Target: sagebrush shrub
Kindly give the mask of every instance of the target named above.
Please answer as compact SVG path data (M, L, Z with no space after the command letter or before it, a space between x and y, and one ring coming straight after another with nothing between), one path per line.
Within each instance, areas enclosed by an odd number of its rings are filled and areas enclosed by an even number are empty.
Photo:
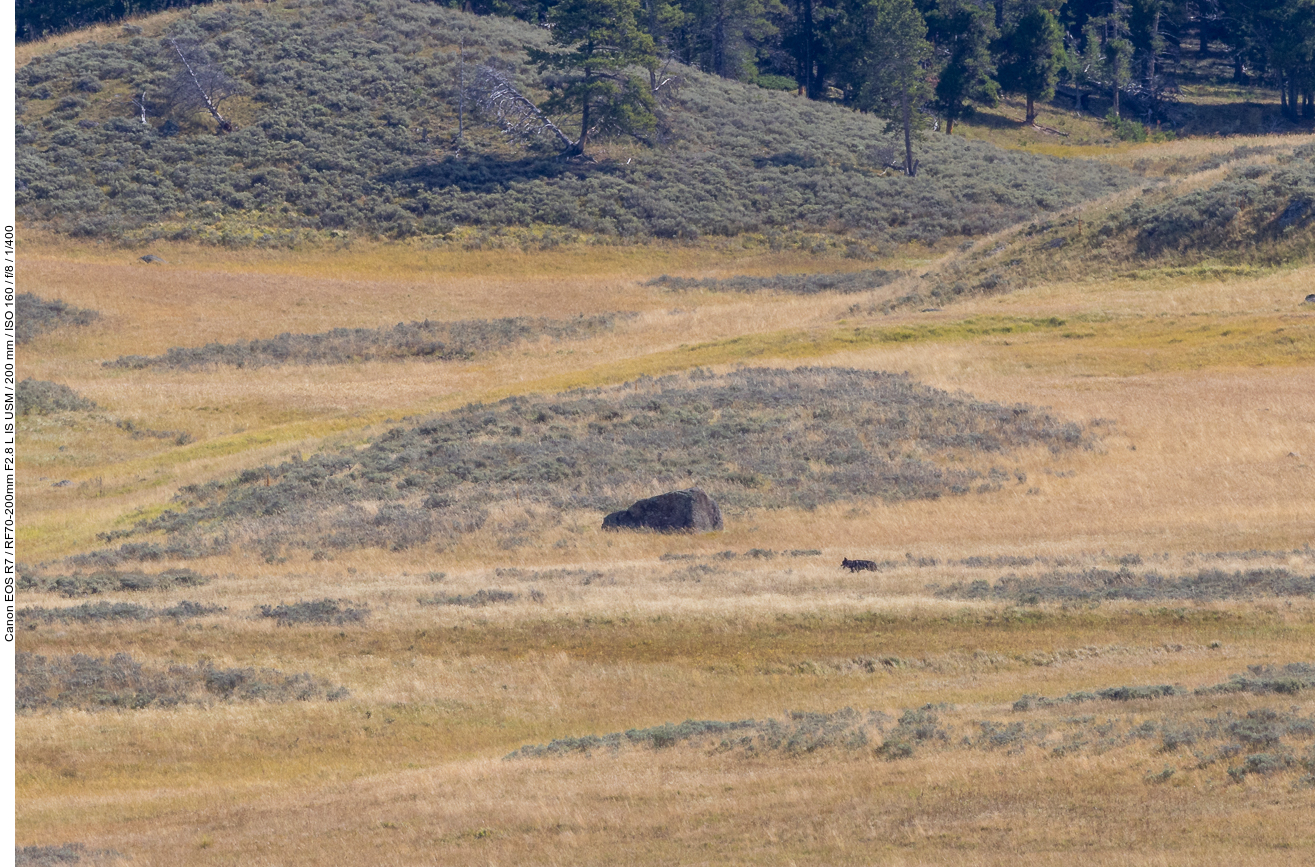
M220 70L248 86L253 118L247 125L221 137L205 117L173 116L162 96L173 65L157 41L143 36L61 49L16 70L19 101L57 100L41 117L25 111L19 133L17 206L24 219L80 236L145 240L166 236L225 244L294 243L306 233L352 232L395 237L449 234L454 227L472 228L467 243L499 243L493 233L504 227L590 234L618 240L760 233L775 245L794 233L844 233L857 242L932 243L946 236L976 235L1124 187L1134 178L1123 169L1095 162L1051 159L943 135L920 144L922 170L913 178L890 174L877 152L892 139L876 117L680 69L681 87L664 102L655 145L625 159L567 162L542 143L512 146L493 127L467 122L461 154L448 151L457 127L459 42L464 39L468 66L494 61L536 100L546 91L543 76L527 59L527 47L545 47L544 29L496 17L477 18L433 4L372 0L273 10L259 6L200 6L171 26L170 36L201 42ZM148 94L148 124L121 93Z
M161 356L126 355L104 363L106 367L129 369L190 369L220 365L248 368L287 364L336 364L375 360L401 360L415 358L439 361L462 360L546 336L555 340L581 339L611 329L618 317L615 313L561 320L519 317L494 320L424 321L374 329L340 328L317 334L282 334L274 338L228 344L212 343L199 347L173 347Z
M76 573L72 575L45 575L20 566L17 584L19 589L57 592L68 597L77 597L117 591L140 591L202 586L208 583L211 579L190 569L173 569L150 575L140 571L126 571L102 570L88 574Z
M263 605L258 607L259 617L274 619L279 626L291 626L297 624L326 624L343 625L349 623L361 623L368 617L370 612L368 607L355 608L342 606L339 601L326 598L317 600L275 605Z
M15 298L15 334L17 343L25 343L44 333L58 328L72 326L86 326L98 319L100 314L94 310L75 307L58 299L48 300L31 293L19 293Z
M194 666L171 666L164 670L144 666L124 652L105 659L82 655L46 657L19 650L16 655L16 710L21 713L49 710L139 709L149 707L172 707L183 703L203 705L215 701L249 701L340 700L349 694L345 688L329 686L308 674L288 675L271 669L219 669L203 661Z
M40 414L41 415L75 411L85 411L97 408L95 402L80 395L68 386L50 381L28 379L20 380L15 389L15 406L18 415Z
M417 600L422 605L480 607L487 605L514 601L518 598L516 593L508 591L493 589L482 589L473 594L463 595L447 595L439 594L432 597L423 597Z
M700 372L542 398L511 398L492 405L473 405L389 430L368 447L325 452L279 465L253 468L228 481L182 489L175 506L130 532L163 532L192 550L215 550L227 544L226 528L240 523L275 549L293 539L313 550L379 547L400 550L421 545L440 545L487 525L493 504L515 502L542 515L566 509L615 510L626 506L653 481L672 490L698 484L724 507L813 507L832 502L876 498L892 501L967 494L981 474L958 463L945 466L930 457L999 455L1037 444L1058 450L1088 446L1093 440L1082 427L1025 405L1005 406L929 388L900 375L855 370L802 368L793 370L745 369L717 376ZM161 557L181 544L131 543L103 554L105 559ZM509 538L525 529L507 525Z

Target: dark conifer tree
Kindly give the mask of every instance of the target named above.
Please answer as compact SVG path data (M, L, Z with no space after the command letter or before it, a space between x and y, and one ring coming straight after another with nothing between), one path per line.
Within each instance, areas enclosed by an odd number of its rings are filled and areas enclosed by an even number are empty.
M725 78L736 79L752 78L755 73L756 47L776 37L778 32L771 19L778 12L779 0L680 0L681 23L673 29L673 47L684 62Z
M1040 5L1034 5L1003 33L999 43L1001 49L998 63L999 83L1004 92L1025 96L1026 100L1026 122L1033 123L1036 116L1035 102L1053 97L1063 58L1063 33L1055 16L1050 10Z
M572 149L576 154L584 154L589 140L597 134L620 133L643 136L655 127L654 100L649 88L632 70L654 67L657 57L653 38L637 24L638 0L562 0L548 13L552 42L561 48L554 50L529 49L530 58L544 70L554 70L558 73L549 80L554 95L539 107L549 114L580 112L580 135Z
M927 17L929 36L938 56L943 62L935 89L936 104L946 121L946 134L952 133L954 121L973 112L973 103L993 105L998 101L1000 89L995 79L996 69L989 47L998 36L991 12L967 0L941 0Z
M846 0L839 5L833 32L835 57L850 99L857 106L887 119L890 128L902 129L905 148L904 172L911 176L916 174L917 164L913 156L913 136L916 131L926 126L926 117L918 108L933 95L928 79L933 49L926 39L927 25L912 0Z

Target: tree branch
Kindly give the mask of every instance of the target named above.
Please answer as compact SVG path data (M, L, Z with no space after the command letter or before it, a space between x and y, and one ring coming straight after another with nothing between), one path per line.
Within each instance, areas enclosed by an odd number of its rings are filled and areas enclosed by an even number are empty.
M577 143L568 136L531 101L521 93L507 75L485 64L478 72L473 86L477 95L477 103L482 111L495 118L506 134L513 138L520 139L549 132L556 136L565 149L574 149Z

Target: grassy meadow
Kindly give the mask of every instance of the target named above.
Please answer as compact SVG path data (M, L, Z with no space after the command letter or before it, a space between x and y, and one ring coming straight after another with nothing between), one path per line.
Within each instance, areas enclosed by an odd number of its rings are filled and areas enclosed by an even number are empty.
M1009 103L962 124L934 153L983 160L1002 146L1018 172L1082 158L1085 190L1014 223L1014 201L965 238L919 216L926 237L853 237L810 222L672 237L584 230L546 244L547 223L387 238L365 226L335 234L310 228L292 245L222 245L134 223L128 238L64 235L73 213L34 204L20 230L20 288L46 303L18 357L33 408L20 421L17 819L20 863L171 865L669 864L1258 865L1308 864L1315 847L1315 314L1310 203L1313 136L1299 133L1120 143L1058 100L1039 119L1056 133L1021 128ZM698 483L722 503L726 530L697 536L601 531L603 514L643 497ZM42 136L106 108L117 84L55 110L61 79L30 76L29 112L66 111ZM99 45L142 46L114 27L24 50L52 67ZM300 3L214 12L261 17L276 34ZM1182 105L1202 125L1220 109L1204 89ZM720 83L688 91L687 106L736 97ZM782 166L807 187L836 167ZM200 10L144 20L155 32ZM873 560L871 571L843 571L844 557ZM212 225L255 218L235 206Z

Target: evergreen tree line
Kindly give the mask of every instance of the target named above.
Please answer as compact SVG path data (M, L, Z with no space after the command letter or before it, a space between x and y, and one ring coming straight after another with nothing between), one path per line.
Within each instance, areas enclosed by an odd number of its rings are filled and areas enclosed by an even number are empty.
M1234 82L1278 86L1288 115L1315 118L1315 3L1310 0L640 0L616 1L605 15L633 18L652 41L657 54L720 76L868 107L898 64L916 61L927 92L915 94L933 103L948 127L978 104L993 104L1003 92L1027 99L1027 121L1035 119L1035 101L1051 98L1059 85L1082 107L1090 92L1107 96L1117 117L1132 112L1151 120L1176 89L1175 70L1183 56L1220 54L1232 64ZM552 27L556 5L567 0L448 0L472 12L510 16Z
M1257 78L1281 85L1283 107L1290 117L1315 117L1315 0L787 0L717 0L540 0L533 8L509 5L520 0L462 0L501 3L477 11L531 18L549 29L553 50L531 50L553 95L542 109L581 113L580 137L568 149L581 154L589 136L608 131L642 136L653 128L653 105L666 59L675 59L717 75L791 89L815 99L831 99L884 117L903 137L903 164L890 157L885 162L911 176L918 172L911 142L917 130L943 119L945 132L979 105L994 105L1003 92L1025 98L1027 123L1035 123L1037 101L1051 99L1062 82L1079 108L1093 92L1109 97L1112 120L1119 126L1127 108L1151 121L1176 88L1171 72L1184 49L1208 55L1214 46L1232 54L1235 78ZM628 70L648 67L648 89Z
M590 19L604 22L616 33L635 33L618 56L652 69L668 57L719 76L869 108L891 97L892 80L911 77L895 67L916 64L918 82L906 81L913 110L932 102L949 129L975 105L992 104L1002 92L1027 98L1029 122L1035 118L1035 101L1050 98L1058 84L1080 105L1092 91L1108 95L1116 117L1125 115L1130 99L1137 115L1151 118L1175 87L1172 72L1184 52L1223 52L1238 83L1258 82L1278 87L1288 116L1315 118L1315 2L1311 0L588 0L438 0L445 5L480 14L509 16L547 27ZM17 39L26 41L63 30L194 3L190 0L16 0Z

